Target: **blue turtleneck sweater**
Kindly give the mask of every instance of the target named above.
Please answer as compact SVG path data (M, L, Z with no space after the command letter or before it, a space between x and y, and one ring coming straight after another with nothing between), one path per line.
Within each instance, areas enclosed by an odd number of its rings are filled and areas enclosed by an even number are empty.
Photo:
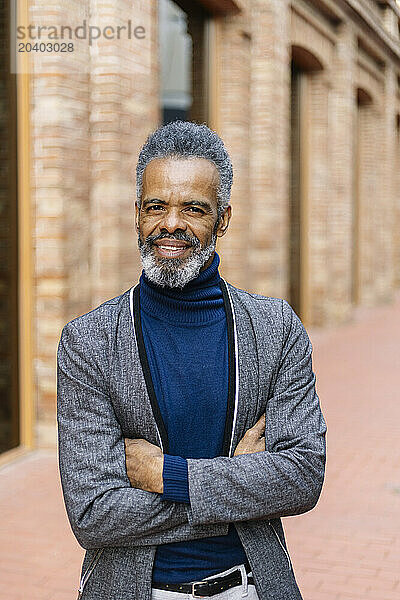
M140 280L140 299L143 336L155 392L169 440L169 454L164 456L163 481L164 485L163 499L189 503L187 464L186 458L211 458L221 456L228 396L228 350L227 327L223 298L219 284L220 276L218 271L219 257L216 252L212 264L181 290L161 287L151 283L142 272ZM161 545L157 547L153 571L153 581L169 583L179 583L202 579L246 561L246 556L234 525L230 524L228 535Z

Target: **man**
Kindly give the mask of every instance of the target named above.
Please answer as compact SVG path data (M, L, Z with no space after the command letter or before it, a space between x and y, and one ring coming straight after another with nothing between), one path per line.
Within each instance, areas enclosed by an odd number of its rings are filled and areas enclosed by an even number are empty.
M58 410L60 470L67 512L77 541L87 550L83 563L79 597L100 600L152 600L212 597L216 600L240 598L267 600L301 600L285 541L280 517L304 513L316 505L324 478L326 425L320 409L311 362L312 345L298 317L285 301L246 292L226 283L219 275L215 240L226 233L231 216L232 165L222 140L204 125L176 121L153 132L141 150L137 166L136 224L143 271L138 285L64 326L58 351Z

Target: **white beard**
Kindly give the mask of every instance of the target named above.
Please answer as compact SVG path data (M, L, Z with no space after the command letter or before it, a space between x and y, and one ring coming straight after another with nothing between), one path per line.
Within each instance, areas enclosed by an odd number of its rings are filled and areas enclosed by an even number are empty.
M140 254L144 272L147 278L153 283L162 287L177 288L181 289L188 283L194 279L199 275L201 269L213 254L216 247L217 236L213 233L211 241L209 245L202 247L200 243L193 245L193 249L191 255L186 258L157 258L154 254L154 247L146 241L142 243L139 234L138 241ZM174 239L186 239L181 237L177 237Z

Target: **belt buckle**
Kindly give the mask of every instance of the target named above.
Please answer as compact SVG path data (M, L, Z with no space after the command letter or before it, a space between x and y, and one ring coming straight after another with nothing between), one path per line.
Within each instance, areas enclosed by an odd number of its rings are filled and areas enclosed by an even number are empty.
M190 584L192 585L192 589L191 593L194 598L203 598L207 596L198 595L196 594L195 587L196 585L200 585L208 582L206 581L200 581L202 582L197 582Z

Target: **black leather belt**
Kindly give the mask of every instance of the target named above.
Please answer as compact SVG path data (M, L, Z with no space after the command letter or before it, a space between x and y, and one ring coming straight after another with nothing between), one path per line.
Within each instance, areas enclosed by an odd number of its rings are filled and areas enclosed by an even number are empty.
M200 582L177 584L167 584L155 582L151 583L153 588L190 594L194 597L209 597L231 588L242 584L242 575L240 569L237 569L229 574ZM248 585L254 585L253 576L247 577ZM246 565L246 571L247 573L251 571L250 565Z

